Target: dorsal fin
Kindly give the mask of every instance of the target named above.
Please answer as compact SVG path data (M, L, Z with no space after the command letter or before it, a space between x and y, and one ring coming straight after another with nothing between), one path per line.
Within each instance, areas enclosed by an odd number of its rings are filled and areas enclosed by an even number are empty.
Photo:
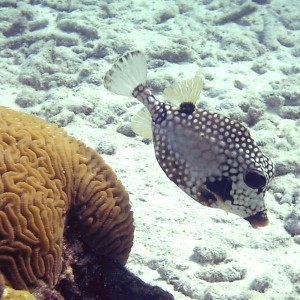
M143 138L152 139L153 139L152 133L151 120L152 122L151 116L148 110L144 107L143 108L139 110L137 114L132 118L131 125L132 130L137 134L143 137Z
M195 105L200 95L201 91L203 87L203 80L201 76L196 75L194 78L187 79L168 87L164 90L164 95L169 102L173 105L175 106L179 106L183 102L189 102Z

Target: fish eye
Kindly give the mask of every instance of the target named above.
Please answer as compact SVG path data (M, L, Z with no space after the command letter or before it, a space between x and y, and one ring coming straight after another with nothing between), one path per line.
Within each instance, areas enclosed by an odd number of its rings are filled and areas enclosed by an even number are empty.
M266 177L260 171L252 169L249 169L244 172L244 181L246 185L253 189L258 189L265 186L267 181Z

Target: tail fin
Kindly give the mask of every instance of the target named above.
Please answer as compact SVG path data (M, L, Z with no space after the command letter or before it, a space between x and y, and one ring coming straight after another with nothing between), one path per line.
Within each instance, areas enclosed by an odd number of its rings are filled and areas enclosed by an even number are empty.
M146 84L147 78L147 68L146 59L144 55L139 51L132 51L126 53L121 57L117 61L113 66L106 74L104 78L104 85L107 89L116 94L126 96L131 96L134 89L141 84Z

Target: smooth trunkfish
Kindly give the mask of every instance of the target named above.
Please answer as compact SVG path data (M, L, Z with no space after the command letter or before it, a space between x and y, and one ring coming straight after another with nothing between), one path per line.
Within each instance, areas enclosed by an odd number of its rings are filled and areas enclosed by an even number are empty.
M265 193L274 174L274 166L272 162L260 149L252 138L248 129L236 120L196 107L196 103L204 83L199 75L167 88L163 93L169 102L161 102L154 97L147 86L147 65L145 56L140 51L131 51L120 57L106 75L104 79L104 84L107 89L116 94L136 98L146 106L133 118L132 127L135 132L145 137L153 139L156 159L168 178L195 200L206 206L219 208L237 215L248 221L254 228L268 225L267 211L264 199Z

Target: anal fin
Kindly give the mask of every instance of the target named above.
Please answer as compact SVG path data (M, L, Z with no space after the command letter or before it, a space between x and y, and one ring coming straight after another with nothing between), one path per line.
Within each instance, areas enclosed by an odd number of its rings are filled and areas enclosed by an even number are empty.
M142 136L143 138L152 139L153 139L152 131L151 122L152 121L151 116L149 112L146 108L143 107L143 108L139 110L137 114L132 118L131 125L132 130L138 135Z

